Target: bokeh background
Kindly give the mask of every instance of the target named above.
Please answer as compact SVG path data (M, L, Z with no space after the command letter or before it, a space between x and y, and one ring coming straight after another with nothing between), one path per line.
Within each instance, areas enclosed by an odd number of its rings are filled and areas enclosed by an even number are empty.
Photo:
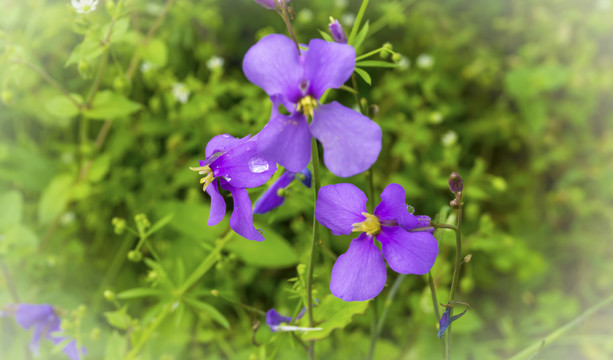
M267 121L271 106L263 91L247 81L241 71L242 56L262 35L287 32L279 16L249 0L155 1L129 0L110 37L106 37L111 17L103 0L91 14L77 15L66 1L0 0L0 20L0 256L6 276L0 277L0 308L16 302L9 289L13 285L21 303L50 303L62 310L66 331L87 346L90 359L120 359L130 338L153 320L169 283L181 283L211 250L227 227L228 217L217 227L206 227L209 199L201 193L197 175L187 169L203 157L205 142L221 132L237 136L257 133ZM403 185L416 212L453 223L447 179L452 170L464 176L464 251L473 258L463 269L457 297L471 304L471 310L454 324L454 359L494 359L510 357L558 329L613 293L613 4L610 0L414 1L372 0L365 15L371 29L358 54L377 49L388 41L402 57L395 68L369 69L372 86L359 79L360 96L379 107L374 119L384 130L383 149L373 171L378 193L391 181ZM296 307L296 265L307 262L313 207L311 190L295 185L283 208L254 218L268 239L260 244L235 237L194 291L226 317L227 329L206 312L179 305L145 343L141 359L304 359L304 351L290 335L273 335L263 326L253 336L252 324L265 318L245 309L242 304L265 311L273 307L289 315ZM426 276L407 276L391 306L377 349L376 359L422 359L442 357ZM613 312L609 305L542 349L536 359L609 359L613 357ZM361 2L352 0L294 0L295 29L301 43L327 30L329 15L339 19L348 33ZM316 345L321 359L359 359L367 355L372 313L383 306L388 288L347 326ZM327 296L332 257L345 251L351 238L333 237L325 230L316 273L317 297ZM432 273L441 303L448 297L455 241L452 233L437 232L441 252ZM0 319L0 359L27 359L24 348L31 336L8 317ZM150 223L165 222L141 247L145 262L126 259L140 238L129 231L120 232L122 220L135 230L137 214L144 214ZM162 295L118 298L122 313L103 296L105 289L119 294L133 288L160 288ZM366 176L342 180L324 171L323 184L351 181L366 190ZM40 358L62 359L65 355L43 342ZM330 95L351 106L356 105L353 95L337 90ZM69 93L79 103L94 105L78 110L57 87ZM250 190L253 199L265 188ZM388 286L397 275L390 271Z

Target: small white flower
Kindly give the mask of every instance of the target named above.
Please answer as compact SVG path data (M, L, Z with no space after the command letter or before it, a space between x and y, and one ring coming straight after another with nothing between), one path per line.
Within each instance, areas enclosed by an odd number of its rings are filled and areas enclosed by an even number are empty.
M182 83L174 83L172 86L172 93L175 99L179 102L183 104L185 104L187 101L189 97L190 93L189 89Z
M140 67L140 71L143 73L145 73L154 69L157 67L156 65L148 61L144 61L141 65Z
M397 66L399 70L405 71L409 69L411 65L411 60L404 56L402 56L400 60L399 62L398 60Z
M76 11L81 14L86 14L90 12L95 10L98 3L98 0L71 0L71 4Z
M453 145L457 142L458 138L458 136L456 132L452 130L449 130L442 136L441 141L444 147L449 147Z
M427 69L432 67L434 63L434 59L431 55L427 54L420 54L417 58L416 62L418 67L423 69Z
M220 69L224 66L225 60L222 58L218 56L212 56L206 63L207 68L211 71L216 71L214 70Z
M346 13L341 16L340 21L342 25L348 27L352 26L355 21L356 17L353 13Z

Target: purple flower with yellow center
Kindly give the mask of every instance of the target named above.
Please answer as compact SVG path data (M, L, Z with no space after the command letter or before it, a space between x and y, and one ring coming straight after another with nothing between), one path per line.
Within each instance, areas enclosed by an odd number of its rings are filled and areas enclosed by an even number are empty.
M328 169L337 176L346 177L365 171L376 161L381 149L381 128L367 117L352 109L346 107L335 101L322 105L318 101L326 90L340 87L350 78L355 66L355 50L350 45L314 39L309 42L308 50L301 50L300 55L293 41L284 35L274 34L264 37L247 52L243 61L243 71L249 80L266 91L273 103L272 115L269 122L258 135L258 149L262 154L293 172L298 172L308 165L311 155L311 140L313 136L321 142L324 149L324 162ZM286 115L279 112L278 105L283 105L290 114Z
M14 310L15 319L19 326L27 330L34 328L32 339L29 345L30 351L38 357L41 337L52 341L56 346L64 341L68 338L61 335L61 321L52 306L48 304L17 304ZM72 340L65 345L62 350L71 360L79 360L86 352L85 348L81 346L81 351L78 350L76 341Z
M362 191L352 184L338 184L321 187L315 209L316 219L324 226L330 229L334 235L347 235L354 231L361 234L351 241L348 251L338 258L332 269L330 288L333 295L345 301L359 301L371 299L380 293L386 282L386 267L385 260L394 271L405 274L426 274L433 265L438 253L438 244L431 232L419 230L429 225L429 221L409 213L405 200L405 192L401 185L395 184L388 185L381 194L381 201L374 210L374 214L367 213L366 206L368 199ZM381 243L381 251L375 243L375 239Z
M206 159L198 161L200 166L190 169L204 176L200 181L203 186L203 190L211 196L211 207L207 225L212 226L217 224L224 218L226 210L226 203L219 191L219 187L230 192L234 201L234 208L230 220L230 226L238 234L250 240L261 241L265 239L254 226L252 216L252 205L246 189L262 185L267 182L277 169L276 164L268 160L259 153L254 138L246 137L238 139L226 134L216 136L209 141L205 151Z
M299 178L304 185L309 188L311 187L311 173L307 167L300 172L296 173L289 171L284 172L258 199L255 203L254 206L253 212L259 214L263 214L275 208L280 206L284 203L286 190L290 185L294 179Z

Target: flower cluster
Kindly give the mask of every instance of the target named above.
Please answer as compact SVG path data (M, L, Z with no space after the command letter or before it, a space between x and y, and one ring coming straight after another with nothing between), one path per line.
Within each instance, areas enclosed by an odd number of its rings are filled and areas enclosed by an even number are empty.
M53 307L48 304L19 304L11 311L0 313L2 316L13 312L17 324L25 330L34 329L32 339L29 345L29 350L38 357L41 337L52 341L56 346L69 338L61 335L61 320L57 315ZM62 350L71 360L80 360L87 350L83 347L79 350L76 341L72 340L65 344Z
M347 252L338 258L332 270L330 289L333 295L347 301L369 300L379 294L385 285L387 273L384 258L394 271L405 274L426 274L433 265L438 253L438 243L429 230L429 218L415 216L408 211L405 201L405 191L399 184L391 184L386 187L381 195L381 201L372 214L366 213L367 196L353 184L338 184L325 186L320 189L314 215L320 223L331 230L334 235L347 235L353 232L361 233L358 237L352 241ZM381 250L375 245L375 239L381 243Z

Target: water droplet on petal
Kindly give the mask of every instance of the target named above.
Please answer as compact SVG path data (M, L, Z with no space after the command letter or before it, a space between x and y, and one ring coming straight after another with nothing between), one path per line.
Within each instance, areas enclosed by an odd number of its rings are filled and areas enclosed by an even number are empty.
M409 205L407 205L407 209L410 214L414 214L415 210L413 206Z
M257 156L250 159L248 164L251 172L257 174L262 173L268 170L269 166L268 162L264 159L258 156Z
M264 230L260 228L257 228L259 229L255 229L259 232L260 235L264 236Z
M229 182L231 181L231 178L228 176L222 176L222 178Z

